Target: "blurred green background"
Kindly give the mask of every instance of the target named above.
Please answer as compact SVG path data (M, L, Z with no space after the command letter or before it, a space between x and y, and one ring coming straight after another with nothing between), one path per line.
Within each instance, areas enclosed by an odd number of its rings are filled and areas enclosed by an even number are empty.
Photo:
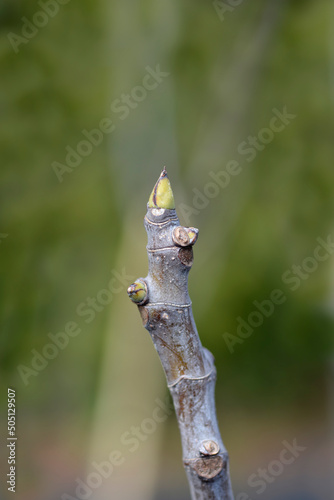
M229 453L236 500L327 500L333 497L334 375L333 323L334 267L330 249L323 262L310 261L320 239L334 238L333 100L334 96L334 4L329 0L188 1L182 2L109 2L105 0L36 1L2 0L0 7L0 105L1 191L0 229L1 485L0 499L10 497L4 479L7 472L6 425L7 386L16 388L18 449L17 498L28 500L79 499L75 487L95 470L91 463L104 461L114 449L120 451L125 461L85 497L97 500L160 500L189 498L175 416L171 416L150 435L145 434L135 452L124 445L121 436L143 422L168 395L160 363L135 307L129 302L125 288L137 277L146 275L146 235L142 224L149 194L164 164L167 168L182 223L200 228L189 285L196 322L203 344L214 353L218 372L216 396L221 432ZM287 298L252 334L229 350L225 332L237 336L238 318L246 319L276 288ZM259 494L249 483L250 476L277 459L286 442L295 440L307 449ZM51 359L40 363L40 369L22 376L22 366L31 369L33 357L51 343L50 336L63 332L68 322L75 322L81 333L68 339L67 346L49 351ZM225 187L212 188L212 173L224 172L232 159L239 163L240 170ZM95 146L82 146L86 131L97 129L105 118L113 121L113 131L95 134ZM280 132L266 132L274 115L285 110L293 116ZM157 65L164 74L151 90L136 89ZM281 277L295 266L304 265L303 274L295 288ZM74 168L66 166L67 148L84 151ZM103 292L112 276L121 276L108 300ZM252 154L244 152L252 136L259 141ZM83 315L90 297L96 300L94 313Z

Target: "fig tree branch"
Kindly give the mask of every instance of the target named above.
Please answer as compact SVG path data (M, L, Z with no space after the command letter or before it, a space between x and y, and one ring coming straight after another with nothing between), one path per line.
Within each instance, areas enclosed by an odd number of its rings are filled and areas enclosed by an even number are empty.
M137 304L144 326L149 332L160 359L166 375L168 387L172 396L180 430L183 450L183 463L187 474L192 500L234 500L230 481L228 455L221 438L217 422L214 393L216 377L216 371L212 354L202 346L193 317L191 302L188 292L188 275L193 263L193 247L198 237L198 229L181 226L176 213L173 194L166 170L164 168L150 196L144 221L148 237L147 249L149 265L149 272L147 278L140 278L128 288L128 293L132 301Z

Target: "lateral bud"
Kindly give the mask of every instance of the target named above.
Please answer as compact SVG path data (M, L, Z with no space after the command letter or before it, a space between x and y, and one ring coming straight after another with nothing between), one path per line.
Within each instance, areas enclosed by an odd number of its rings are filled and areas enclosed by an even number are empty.
M137 279L133 284L128 287L127 292L129 296L129 297L135 304L140 305L144 305L148 300L148 291L147 286L144 280L140 279Z
M219 446L215 441L211 440L206 440L201 443L199 450L202 455L207 456L213 456L218 454L220 450Z
M179 226L175 228L174 229L172 235L173 241L175 245L183 247L190 246L194 245L196 242L198 238L199 231L197 228L191 227L187 227Z

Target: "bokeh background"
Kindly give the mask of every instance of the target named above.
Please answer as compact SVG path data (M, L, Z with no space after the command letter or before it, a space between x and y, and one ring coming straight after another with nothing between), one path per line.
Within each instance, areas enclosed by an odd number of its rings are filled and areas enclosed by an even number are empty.
M142 223L148 197L162 167L166 164L178 206L185 204L179 214L182 222L201 229L189 282L195 318L203 344L214 353L218 372L216 396L221 433L230 454L232 478L236 500L326 500L333 498L334 374L333 318L334 264L330 249L326 261L311 264L318 238L334 239L333 103L334 97L334 7L331 0L185 1L109 2L105 0L36 1L2 0L0 6L0 105L1 191L0 230L1 482L0 498L11 498L7 489L6 408L7 386L17 389L17 498L27 500L85 499L146 500L189 499L176 420L173 414L130 446L121 438L151 417L159 401L165 403L167 392L160 362L135 308L129 301L125 289L134 278L147 275L146 236ZM236 335L239 316L245 320L255 310L254 301L265 301L275 288L283 291L287 299L246 339L229 350L225 332ZM82 131L95 129L107 117L115 127L72 168L57 175L54 161L64 165L68 147L77 150L84 137ZM306 449L259 493L248 478L277 460L286 443L295 442ZM32 358L52 342L49 335L63 332L68 322L75 322L81 331L62 348L49 351L53 356L24 378L21 366L32 369ZM78 497L77 485L93 480L94 463L104 461L117 449L124 459L100 485ZM243 152L250 136L269 138L263 130L269 126L274 110L284 111L296 116L253 154ZM241 171L198 208L198 193L209 192L210 172L222 172L230 160L238 161ZM138 90L148 70L158 67L167 74L145 97ZM294 290L281 277L296 265L312 267ZM121 276L116 291L107 298L102 293L113 276ZM138 97L120 113L118 99L132 92ZM94 297L96 311L82 315Z

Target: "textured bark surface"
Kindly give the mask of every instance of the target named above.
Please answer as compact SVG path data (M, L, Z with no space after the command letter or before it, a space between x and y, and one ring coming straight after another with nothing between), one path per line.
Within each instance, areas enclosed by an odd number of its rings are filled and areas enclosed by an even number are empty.
M175 209L162 207L174 205L157 196L159 181L168 179L164 169L153 191L151 197L144 223L148 236L147 250L149 263L149 272L147 277L138 279L128 290L130 298L137 303L144 326L149 332L165 372L169 389L172 395L181 435L183 452L183 461L189 481L192 499L213 500L234 500L230 482L228 455L221 439L216 416L214 393L216 377L213 355L202 346L193 317L191 303L188 291L188 275L193 262L193 244L197 241L198 229L181 227Z

